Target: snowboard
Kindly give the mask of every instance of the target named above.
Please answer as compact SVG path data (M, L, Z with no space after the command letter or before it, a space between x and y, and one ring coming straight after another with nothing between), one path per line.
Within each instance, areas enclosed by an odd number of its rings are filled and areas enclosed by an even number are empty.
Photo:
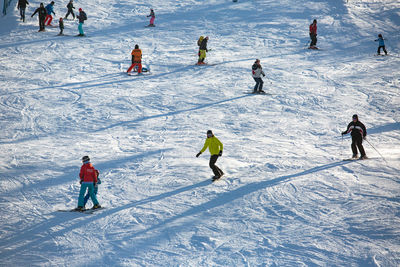
M321 49L315 46L309 46L308 49L319 50Z
M212 178L212 182L214 182L220 180L224 175L223 173L221 176L217 178L218 177L214 176Z
M351 158L343 159L343 161L351 161L366 160L370 158L361 159L358 157L356 158Z
M74 209L64 209L64 210L62 209L56 211L60 212L71 212L87 214L92 214L100 210L105 209L104 207L100 207L102 208L94 209L87 209L80 211L78 211Z
M273 95L271 93L265 92L260 92L256 91L258 92L251 91L247 91L247 92L244 93L246 94L261 95Z
M154 23L153 25L148 24L150 25L146 25L145 27L155 27Z

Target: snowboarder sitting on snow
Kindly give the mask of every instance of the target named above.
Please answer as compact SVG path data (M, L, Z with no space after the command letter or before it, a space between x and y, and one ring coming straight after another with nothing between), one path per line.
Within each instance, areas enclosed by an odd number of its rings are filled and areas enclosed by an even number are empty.
M152 27L156 26L154 24L155 17L155 13L153 9L150 9L150 15L146 16L148 17L152 17L150 18L150 22L148 26Z
M384 40L385 40L382 36L382 34L379 34L378 37L378 39L374 40L379 42L379 46L377 52L378 55L380 55L380 51L382 47L385 54L386 56L387 54L387 50L386 52L385 45Z
M73 11L74 8L75 10L75 7L73 5L73 0L70 0L66 7L67 7L68 11L66 15L65 14L65 18L66 20L70 13L71 15L72 13L73 19L75 19L75 15Z
M196 64L201 65L207 64L206 63L204 63L204 61L206 57L206 52L208 52L207 45L207 43L209 39L209 38L207 35L205 38L202 36L201 36L198 41L199 51L198 55L199 55L198 63Z
M318 20L314 19L312 24L310 24L309 29L309 33L311 41L310 46L310 48L314 48L316 47L317 39L317 21Z
M352 118L352 122L348 123L347 130L342 132L342 136L351 132L352 140L351 148L353 153L352 158L357 158L357 147L360 152L361 156L359 159L367 159L367 157L364 149L362 143L362 139L366 139L367 133L366 128L363 123L361 123L358 119L358 115L354 114Z
M59 24L60 32L58 35L63 35L64 26L63 19L64 18L60 18L59 20Z
M85 12L81 9L83 8L79 8L79 15L77 15L77 17L79 20L79 24L78 29L79 33L78 36L84 36L83 25L85 20L87 20L87 16Z
M54 13L52 14L56 15L54 11L54 1L53 1L45 7L47 12L47 15L45 21L46 26L52 26L51 23L53 18L51 14Z
M141 62L142 58L142 52L139 48L138 43L137 45L136 43L134 51L133 49L131 53L132 58L131 59L132 64L131 65L127 71L127 73L131 72L134 67L137 66L138 66L138 74L141 74L142 72L142 66Z
M97 176L98 176L98 172L90 162L90 158L88 156L84 156L82 159L83 164L81 168L79 176L80 176L80 182L81 186L79 196L78 202L78 206L75 210L79 211L83 211L84 209L84 196L87 190L89 194L94 205L92 209L96 209L101 208L94 192L96 186L98 181Z
M218 158L218 157L222 156L223 149L223 145L213 134L211 130L207 130L207 138L203 147L200 152L195 156L198 157L207 149L208 146L211 155L209 163L209 165L212 170L214 174L214 175L213 179L217 179L221 177L224 174L222 170L218 168L215 164Z
M39 23L39 32L41 31L45 31L45 24L44 22L47 15L47 12L45 8L43 3L40 3L40 7L36 9L34 13L30 16L32 17L37 13L38 13Z
M264 83L261 77L261 75L265 77L265 73L263 72L261 64L259 59L256 59L256 60L252 67L252 76L256 82L253 93L258 93L256 92L262 93L266 93L262 90L263 86L263 82Z
M25 22L25 15L26 5L30 5L29 4L27 0L18 0L17 10L18 8L20 12L20 20L24 20L22 21Z

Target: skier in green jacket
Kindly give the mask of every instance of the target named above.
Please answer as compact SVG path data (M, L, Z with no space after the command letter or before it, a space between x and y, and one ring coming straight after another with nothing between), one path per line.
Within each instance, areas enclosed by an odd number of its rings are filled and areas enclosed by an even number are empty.
M222 156L223 149L223 145L213 134L211 130L207 130L207 138L203 147L200 152L195 156L198 157L207 149L208 146L211 155L209 163L209 165L212 170L214 174L213 180L214 180L218 179L224 175L223 171L216 166L215 164L218 158L218 157Z

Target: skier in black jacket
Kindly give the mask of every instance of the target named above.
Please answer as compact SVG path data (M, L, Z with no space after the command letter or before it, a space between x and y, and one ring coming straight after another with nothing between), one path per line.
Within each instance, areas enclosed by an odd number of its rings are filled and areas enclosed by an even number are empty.
M352 141L351 147L353 154L352 158L357 158L357 147L360 152L361 156L359 159L367 159L367 157L364 149L362 144L362 140L366 138L367 134L366 128L363 123L361 123L358 119L358 115L354 114L352 118L354 120L348 124L347 129L347 130L342 132L342 135L347 134L351 131Z
M29 4L27 0L18 0L18 3L17 8L19 9L21 18L19 19L23 20L24 23L25 21L25 10L27 5L29 5Z
M68 14L72 14L73 18L74 19L75 19L75 15L73 11L74 8L75 10L75 7L73 5L73 0L70 0L68 4L67 5L68 12L67 13L64 18L64 19L68 19L66 18L70 15Z
M45 24L44 22L46 18L47 14L47 12L45 8L43 3L40 3L40 7L36 9L34 13L30 16L32 17L37 13L38 13L39 19L39 28L40 26L39 32L41 31L45 31Z

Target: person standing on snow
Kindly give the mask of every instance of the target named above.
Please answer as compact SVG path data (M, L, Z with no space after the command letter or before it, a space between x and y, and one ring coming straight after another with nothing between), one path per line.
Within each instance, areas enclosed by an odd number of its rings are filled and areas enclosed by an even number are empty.
M253 93L257 93L257 92L261 93L265 93L266 92L262 90L263 86L263 82L264 83L261 77L261 75L265 77L265 73L263 72L261 64L259 59L256 59L256 60L252 67L252 76L254 79L256 83L255 87L254 88Z
M141 74L142 72L142 66L141 62L142 58L142 52L140 48L139 50L139 46L137 43L134 50L132 50L131 55L131 60L132 64L131 65L127 71L127 73L131 72L135 66L138 66L138 74Z
M218 179L224 175L223 171L216 166L215 164L218 158L222 156L223 149L223 145L213 134L211 130L207 130L207 138L203 147L200 152L195 156L198 157L207 149L208 146L211 155L209 163L209 165L212 170L214 174L213 180Z
M51 16L52 12L55 16L56 15L54 11L54 4L55 2L53 1L45 7L47 12L47 15L45 21L46 26L52 26L51 23L53 19L52 14Z
M366 139L367 133L366 128L363 123L362 123L358 120L358 116L359 115L355 114L352 117L352 122L349 123L346 130L342 132L342 136L351 132L352 140L351 148L353 153L352 158L357 158L357 147L360 152L361 156L359 159L367 159L367 157L364 149L362 143L363 139Z
M83 164L80 170L80 175L79 173L81 187L80 190L78 202L78 206L75 210L79 211L83 211L84 209L84 196L87 190L89 194L94 205L92 209L96 209L101 208L95 194L94 193L94 189L97 185L98 179L97 180L98 172L90 162L90 158L88 156L84 156L82 159Z
M57 35L63 35L64 26L63 19L64 18L60 18L59 21L59 25L60 33Z
M79 20L79 24L78 29L79 33L78 36L84 36L83 25L85 20L87 20L87 16L85 12L81 9L83 8L79 8L79 15L77 15L77 17Z
M379 34L378 37L378 39L374 40L379 42L379 46L377 52L378 55L380 55L380 51L382 47L385 54L386 56L387 54L387 50L386 52L385 45L384 40L385 40L382 36L382 34Z
M97 182L94 186L94 190L93 192L97 199L98 188L98 185L102 184L101 183L101 181L99 177L99 172L100 171L96 170L95 171L97 175ZM85 210L85 207L90 197L90 193L88 191L84 198L83 207Z
M155 27L154 23L155 17L155 13L153 9L150 9L150 15L146 16L148 17L152 17L150 18L150 22L148 26L151 27Z
M37 13L38 13L39 23L39 32L41 31L45 31L45 24L44 22L47 15L47 12L45 8L43 3L40 3L40 7L36 9L34 13L30 16L32 17Z
M20 20L24 20L22 21L25 22L25 14L26 6L29 5L28 1L26 0L18 0L18 3L17 8L20 12Z
M317 21L315 18L313 22L309 27L309 33L311 41L310 46L308 47L312 48L316 48L317 38Z
M74 8L75 10L75 7L73 5L73 0L70 0L66 7L67 7L68 11L64 18L64 19L68 19L66 18L70 15L68 14L72 14L73 18L74 19L75 19L75 15L73 11Z
M199 50L199 54L198 65L202 65L207 64L204 61L206 57L206 52L208 52L207 45L207 41L208 43L209 37L207 36L205 38L201 39L201 36L199 40L198 39Z

